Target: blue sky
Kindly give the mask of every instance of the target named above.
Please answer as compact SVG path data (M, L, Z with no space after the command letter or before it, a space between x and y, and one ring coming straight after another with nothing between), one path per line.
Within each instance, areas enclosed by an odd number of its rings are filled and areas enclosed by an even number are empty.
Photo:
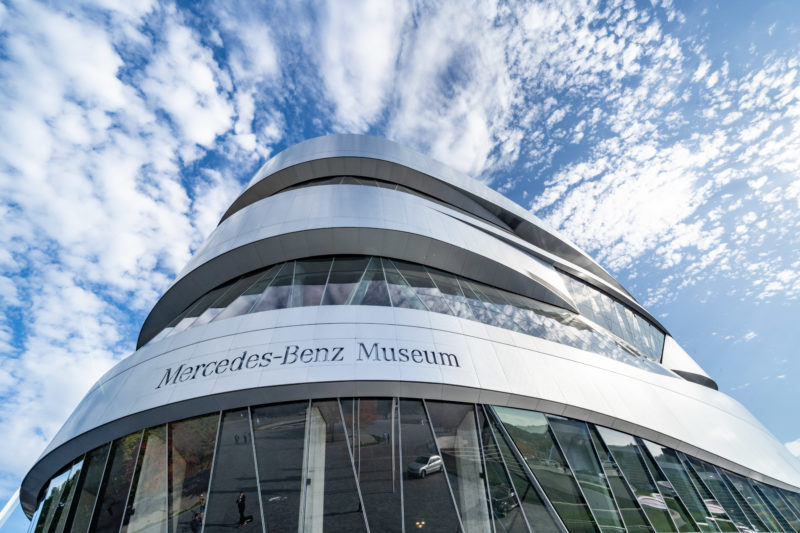
M120 2L97 0L85 3L0 2L0 307L0 500L7 501L39 453L89 387L109 367L131 352L146 313L254 172L269 156L303 139L334 132L368 133L401 142L480 179L535 213L593 255L639 299L718 382L721 390L745 404L794 454L800 454L800 426L795 411L800 402L800 110L800 10L795 2L585 2L445 1L434 4L391 2ZM27 523L18 509L1 531L20 531Z

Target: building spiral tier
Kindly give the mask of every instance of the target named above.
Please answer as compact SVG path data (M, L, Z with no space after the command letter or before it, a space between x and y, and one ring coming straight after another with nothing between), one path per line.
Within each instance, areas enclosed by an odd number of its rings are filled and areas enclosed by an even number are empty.
M586 254L521 207L469 177L390 141L358 135L333 135L305 141L280 153L262 167L144 321L136 351L107 372L83 399L23 481L19 498L35 532L226 532L241 526L258 532L453 531L498 533L508 531L800 531L800 463L741 405L718 390L715 382L620 284Z

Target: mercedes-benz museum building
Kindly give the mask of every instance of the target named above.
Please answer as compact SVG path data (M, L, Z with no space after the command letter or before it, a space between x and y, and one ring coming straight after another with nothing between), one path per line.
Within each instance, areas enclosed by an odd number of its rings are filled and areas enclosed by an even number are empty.
M239 528L260 532L455 531L496 533L534 531L731 532L800 530L800 463L742 405L725 395L650 313L590 257L522 208L482 184L438 162L386 140L358 135L333 135L305 141L278 154L263 166L144 321L136 351L109 371L91 389L23 480L20 499L34 532L170 533L227 532Z

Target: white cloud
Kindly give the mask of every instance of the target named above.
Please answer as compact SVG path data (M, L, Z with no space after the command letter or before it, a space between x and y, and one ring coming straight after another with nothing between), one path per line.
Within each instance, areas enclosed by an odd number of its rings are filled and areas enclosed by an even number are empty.
M0 237L0 305L6 318L11 310L25 322L25 329L12 336L8 323L0 323L4 374L0 387L4 408L0 417L0 477L22 475L92 383L133 347L135 315L147 311L221 212L220 204L230 199L235 180L215 175L188 188L183 185L178 164L181 154L191 153L195 143L208 144L231 128L231 108L219 68L193 32L171 20L165 29L163 44L147 67L147 80L135 77L121 50L137 49L152 38L140 31L148 11L127 10L110 13L118 25L111 29L95 22L96 13L76 6L68 15L38 4L20 4L7 14L0 115L0 157L5 169L0 175L0 203L5 222ZM177 132L155 114L165 111L175 122Z
M334 103L337 122L344 131L363 132L381 114L392 93L391 88L399 81L395 77L395 68L401 48L401 32L406 22L409 10L405 2L396 1L376 3L365 0L354 2L331 0L326 3L324 12L320 14L321 24L319 35L319 67L328 98Z
M176 15L169 12L165 30L165 43L146 70L145 78L141 81L140 86L150 99L171 116L184 137L206 148L213 146L216 137L231 128L234 111L230 103L225 87L230 85L227 74L219 68L213 57L211 50L201 45L191 29L172 20ZM185 159L193 159L189 151L184 151Z
M796 439L796 440L785 443L786 448L795 456L800 458L800 438Z

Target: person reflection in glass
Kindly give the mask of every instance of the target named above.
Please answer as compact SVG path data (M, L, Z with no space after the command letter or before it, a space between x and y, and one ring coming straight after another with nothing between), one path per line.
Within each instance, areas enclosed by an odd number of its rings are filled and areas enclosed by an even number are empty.
M236 502L239 514L239 520L238 527L242 527L249 523L253 521L253 515L245 515L246 503L246 498L244 493L240 492L236 500Z

